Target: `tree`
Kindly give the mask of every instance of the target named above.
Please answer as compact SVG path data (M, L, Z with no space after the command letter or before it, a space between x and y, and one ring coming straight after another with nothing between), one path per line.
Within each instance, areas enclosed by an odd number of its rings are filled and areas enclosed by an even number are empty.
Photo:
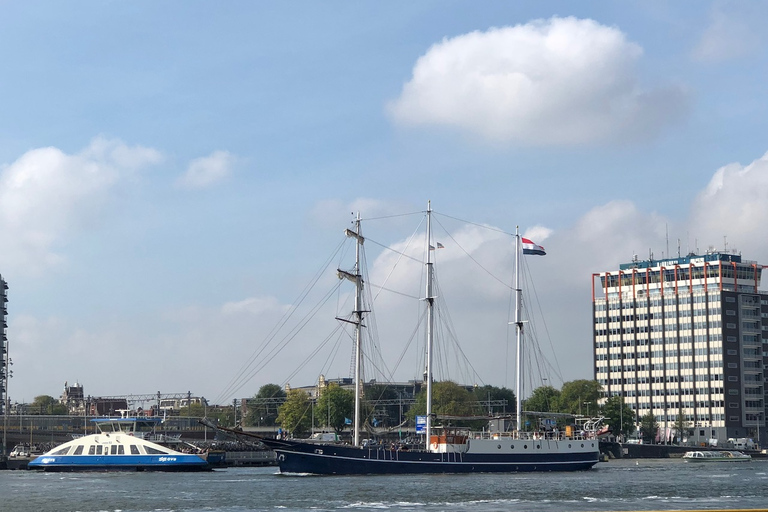
M685 420L685 415L682 406L680 406L677 413L675 422L673 427L676 429L677 433L678 444L682 443L685 438L691 434L690 427L691 423Z
M31 405L31 414L51 415L66 415L68 411L66 406L58 401L54 398L48 395L40 395L35 397L33 402Z
M235 426L233 406L209 406L206 411L207 417L214 420L222 426L229 427L233 427Z
M561 393L560 391L551 386L542 386L535 389L532 394L525 402L524 410L540 412L558 412Z
M623 397L617 395L608 398L603 406L602 413L606 418L605 422L612 431L614 435L621 435L626 438L635 430L634 420L635 416L634 410L624 402Z
M198 403L192 403L188 406L180 407L179 416L194 417L200 418L204 417L206 412L204 404Z
M287 393L286 401L279 407L276 422L284 429L293 433L294 437L303 437L308 435L311 425L311 402L308 394L302 390L292 390Z
M368 421L376 426L393 426L400 423L401 404L396 402L401 398L397 391L393 388L384 384L372 384L364 388L364 417L368 418ZM376 402L385 400L390 401L392 405L380 405Z
M473 399L477 402L481 402L506 400L507 404L502 410L489 411L488 406L482 407L483 410L474 411L477 414L490 413L501 413L514 414L516 401L515 393L511 390L505 387L499 387L488 385L473 389Z
M276 384L264 384L253 398L253 402L248 401L248 410L244 424L249 426L260 425L265 425L270 426L275 425L278 414L279 403L287 396L282 387Z
M560 395L560 410L565 413L576 414L587 416L596 413L598 409L598 401L600 397L602 386L595 380L576 380L564 383Z
M317 403L316 414L320 424L333 429L338 435L344 430L347 420L352 418L354 411L354 393L350 390L344 389L335 384L331 384L324 389Z
M659 425L652 412L649 412L641 418L640 431L644 444L652 444L655 440L659 429Z
M451 381L433 382L432 412L436 415L465 416L470 416L476 414L473 410L474 403L473 396L467 389ZM415 416L426 414L426 389L423 389L416 397L416 401L409 412L409 416L415 418ZM472 420L451 420L451 422L461 421L462 423L466 423Z

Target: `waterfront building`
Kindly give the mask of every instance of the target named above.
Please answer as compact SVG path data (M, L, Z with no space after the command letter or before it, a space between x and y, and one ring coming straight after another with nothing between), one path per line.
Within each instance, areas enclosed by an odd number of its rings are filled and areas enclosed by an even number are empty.
M0 414L6 415L8 404L7 387L10 376L10 366L11 362L8 351L7 328L7 304L8 300L7 295L8 286L6 281L0 276Z
M660 426L661 440L668 439L680 428L697 443L704 442L723 444L730 438L751 438L766 443L766 400L765 371L768 360L768 293L759 290L763 266L754 261L743 260L739 253L711 250L702 255L692 254L683 257L641 261L636 258L614 270L592 275L594 366L595 379L603 386L604 400L611 396L622 396L635 412L634 420L639 427L639 419L651 411Z

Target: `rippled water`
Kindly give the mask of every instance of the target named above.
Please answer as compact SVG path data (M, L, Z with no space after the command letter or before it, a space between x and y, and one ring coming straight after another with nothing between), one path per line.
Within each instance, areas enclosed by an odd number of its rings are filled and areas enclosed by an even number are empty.
M153 511L368 511L372 510L417 511L598 511L707 509L752 509L768 507L768 460L758 460L748 463L722 463L694 464L670 460L622 460L598 464L592 471L571 473L332 477L278 475L275 468L233 468L207 473L176 474L150 473L41 473L29 471L0 471L0 510L41 512L54 511Z

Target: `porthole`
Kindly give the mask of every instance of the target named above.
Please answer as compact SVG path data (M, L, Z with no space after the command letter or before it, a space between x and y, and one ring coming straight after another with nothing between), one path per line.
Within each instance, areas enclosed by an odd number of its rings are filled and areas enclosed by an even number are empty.
M502 446L499 444L498 446L497 444L497 449L501 449Z
M536 448L539 449L541 448L541 445L536 445Z
M568 444L568 448L571 448L573 446L570 444Z
M515 446L513 443L511 446L511 449L514 449L515 447Z
M584 446L583 442L581 445L582 449Z
M527 445L528 444L524 445L524 449L527 449Z

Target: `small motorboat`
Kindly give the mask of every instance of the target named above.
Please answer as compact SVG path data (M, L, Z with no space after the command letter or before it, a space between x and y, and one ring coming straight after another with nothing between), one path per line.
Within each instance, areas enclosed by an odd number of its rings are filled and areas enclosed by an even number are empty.
M682 458L687 461L692 462L716 462L721 461L734 462L739 461L743 462L752 460L751 456L738 451L703 450L701 451L690 451L685 453Z
M98 429L98 433L82 436L58 446L29 462L28 468L47 471L199 471L212 469L206 459L199 455L183 453L148 440L155 426L162 422L162 418L116 417L91 419Z

